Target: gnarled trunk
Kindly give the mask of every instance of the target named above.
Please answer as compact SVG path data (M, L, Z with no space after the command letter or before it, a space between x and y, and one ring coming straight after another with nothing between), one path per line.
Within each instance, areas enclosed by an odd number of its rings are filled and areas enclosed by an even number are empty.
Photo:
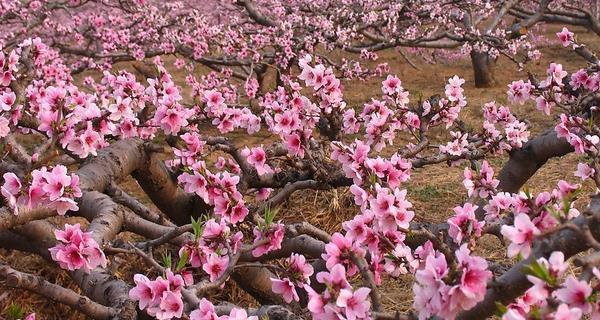
M492 87L495 82L492 69L494 62L488 54L484 52L480 52L472 51L470 55L472 63L474 73L475 85L478 88L485 88Z

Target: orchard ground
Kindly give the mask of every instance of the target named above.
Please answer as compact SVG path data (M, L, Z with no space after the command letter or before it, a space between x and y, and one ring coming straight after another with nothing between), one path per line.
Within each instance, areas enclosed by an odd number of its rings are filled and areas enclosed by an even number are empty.
M516 65L502 56L494 67L496 84L493 88L475 89L470 59L447 61L431 64L415 55L406 55L418 68L410 65L403 56L393 50L379 52L379 62L388 62L391 74L396 74L402 81L403 87L410 92L411 103L435 94L443 94L444 86L448 78L457 75L467 80L463 87L469 103L460 116L468 124L480 124L482 120L481 106L485 103L494 100L501 104L508 105L506 92L508 84L513 80L526 79L526 73L516 71ZM466 198L466 191L462 185L464 162L455 168L442 164L414 170L410 181L404 185L408 190L408 199L412 202L417 221L442 222L452 215L452 208L463 203ZM357 214L358 209L353 203L351 194L346 188L328 191L316 191L308 190L297 192L279 209L278 218L289 222L307 221L331 233L341 230L341 223ZM39 319L86 319L80 313L36 295L21 291L0 288L0 318L12 319L20 313L36 312ZM0 249L0 262L7 263L20 270L43 276L48 281L78 290L63 270L36 256ZM526 183L525 187L533 193L553 188L560 179L577 182L578 178L573 176L577 162L577 155L572 154L551 160ZM584 61L571 50L563 47L553 39L560 26L548 26L546 35L552 42L540 45L542 59L528 66L537 75L542 77L550 62L561 63L567 71L572 72L584 65ZM389 310L408 310L412 303L412 280L406 275L397 280L384 281L381 290L383 305ZM357 81L345 81L344 97L349 106L359 108L372 97L381 96L381 78L377 77L365 82ZM509 105L512 111L522 119L527 121L533 136L552 126L554 122L537 110L531 102L521 106ZM497 238L488 235L483 237L477 254L501 264L508 261L505 250ZM257 302L230 282L224 291L211 297L211 301L235 301L242 306L255 306ZM141 264L138 258L122 257L110 266L116 275L130 282ZM598 36L583 29L573 28L580 42L588 45L592 51L598 52L600 48ZM150 201L131 177L120 184L127 191L151 206ZM267 136L239 134L234 133L231 137L236 143L261 144ZM497 173L508 157L489 158ZM54 221L57 225L70 221L85 223L81 218L56 217ZM184 71L170 68L178 84L183 84ZM583 204L592 190L592 181L584 183ZM125 233L117 241L128 241L138 236ZM134 71L131 65L116 65L115 70L123 68ZM155 249L156 258L165 252L165 248ZM165 56L166 66L172 65L174 59ZM384 154L393 154L393 149L385 149Z

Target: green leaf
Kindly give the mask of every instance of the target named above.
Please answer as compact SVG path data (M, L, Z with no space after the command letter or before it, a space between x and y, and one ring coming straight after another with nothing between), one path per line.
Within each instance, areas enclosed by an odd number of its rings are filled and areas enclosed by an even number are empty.
M531 275L540 279L544 281L552 286L555 284L556 280L550 273L546 266L545 266L541 264L536 260L534 260L531 264L527 265L523 268L524 273Z
M375 185L377 183L377 179L376 175L372 174L370 174L369 177L370 183L371 185Z
M532 196L528 187L527 186L523 188L523 192L525 193L527 199L530 200L532 199Z
M183 249L183 253L179 260L175 269L175 272L177 272L184 268L188 261L189 257L188 251L184 250Z
M22 307L14 303L11 303L8 308L6 312L8 319L13 319L15 320L23 318L25 316L25 312Z
M496 314L498 317L502 317L508 310L507 306L504 305L500 302L496 301L495 303L496 307Z
M277 213L277 210L269 208L271 207L269 206L265 208L265 216L264 214L265 226L268 227L273 222L275 217Z
M197 239L201 236L203 223L200 220L202 219L195 220L192 216L191 221L191 222L194 234L196 239Z
M530 308L529 317L532 319L542 319L541 312L539 308L535 306L532 306L531 310Z
M480 175L481 164L478 162L474 162L475 168L475 172L476 170L477 175Z
M544 206L543 208L549 212L553 217L560 221L560 220L562 217L560 213L552 206Z
M163 260L162 262L164 267L170 269L172 265L172 258L170 252L168 252L163 255Z

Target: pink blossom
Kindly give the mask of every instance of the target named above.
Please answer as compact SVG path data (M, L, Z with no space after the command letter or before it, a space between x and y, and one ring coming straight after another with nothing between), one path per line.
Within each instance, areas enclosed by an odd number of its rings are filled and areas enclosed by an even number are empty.
M402 90L402 84L400 80L396 76L388 75L386 79L382 82L382 90L384 94L391 95Z
M486 221L494 221L498 219L499 215L502 210L508 210L513 204L513 199L511 194L504 192L500 192L495 194L484 208L486 212Z
M591 306L588 299L592 293L592 288L586 281L582 280L578 280L570 274L564 282L563 287L553 292L554 297L564 303L568 304L569 307L574 308L578 308L585 312L590 312Z
M43 189L48 195L49 199L52 201L57 199L62 196L65 188L71 184L71 178L67 174L67 167L60 165L54 168L49 172L45 176L46 184L44 184Z
M464 171L464 177L463 184L467 190L469 196L473 195L474 193L478 194L480 198L486 198L494 193L500 181L494 178L494 171L487 161L484 160L479 170L478 175L474 175L470 168L466 167Z
M581 318L582 314L582 310L581 310L577 308L569 308L569 306L565 304L561 304L557 309L557 310L554 314L553 319L556 320L577 320Z
M3 138L9 135L10 131L11 131L10 126L10 121L3 116L0 116L0 138Z
M215 311L214 306L211 302L204 298L202 298L199 304L199 308L195 310L190 313L190 320L217 320L218 316Z
M13 72L8 71L4 71L3 73L0 72L1 73L0 80L0 86L7 87L8 87L13 80L15 80L15 78L12 73Z
M50 207L56 210L59 215L64 215L69 211L77 211L79 208L76 202L72 199L64 197L62 197L57 199L50 204Z
M132 102L132 98L128 97L124 99L118 95L114 104L111 104L108 108L109 113L110 111L109 119L113 121L118 121L122 119L133 119L135 116L132 109L131 109L130 105Z
M562 276L564 272L568 269L569 265L565 260L564 253L559 251L553 251L548 260L541 258L537 261L541 264L548 266L550 274L554 277L558 278L558 277Z
M356 117L356 111L353 109L349 109L344 112L343 117L343 124L344 132L348 134L357 133L360 129L360 124Z
M394 195L389 193L389 189L384 189L380 189L375 198L369 200L370 208L376 215L382 217L394 213L395 209L394 207L395 199Z
M505 128L506 138L509 143L511 147L521 148L526 141L527 143L529 136L529 132L525 123L521 122L513 122L506 125Z
M231 210L231 212L229 216L229 220L231 224L236 224L244 220L247 215L248 215L249 211L247 207L241 202L238 202Z
M419 319L426 319L432 315L436 315L442 312L446 307L449 288L443 280L449 272L448 266L445 258L443 255L430 252L425 258L424 267L416 271L415 276L415 281L413 285L414 301L413 306L419 314Z
M528 215L523 213L520 213L515 217L514 226L510 226L506 225L502 226L501 231L502 235L510 241L508 249L508 257L513 257L520 253L525 258L529 256L532 242L536 236L540 234L540 230L532 223Z
M289 152L291 155L296 156L303 158L304 156L304 148L302 145L301 136L297 133L292 133L287 136L285 141Z
M187 116L190 115L182 110L170 108L165 111L164 112L163 116L160 120L161 128L168 134L174 134L178 133L181 129L181 127L184 127L188 125Z
M219 108L223 107L225 100L220 92L212 90L204 93L204 98L207 104L208 108L215 110Z
M162 294L160 302L158 306L151 308L154 310L148 312L153 314L157 319L162 320L166 320L174 318L180 318L183 313L183 303L182 298L180 293L173 292L169 290L165 290Z
M391 254L386 256L384 260L384 270L393 277L397 277L402 274L406 274L409 272L413 272L418 266L418 261L413 258L410 247L402 244L398 244L394 249Z
M563 78L565 78L566 77L568 73L564 70L561 64L553 63L551 63L547 71L547 72L549 76L557 85L562 86L563 84Z
M519 312L518 310L510 308L507 312L503 314L502 319L503 320L526 320L526 317Z
M299 297L296 291L294 284L287 277L282 280L271 278L272 286L272 291L277 294L282 295L285 302L290 303L293 301L299 301Z
M546 115L550 115L551 105L551 103L546 100L543 96L540 96L536 98L536 108L541 111L543 111Z
M283 240L285 228L283 224L277 223L270 226L268 230L264 231L259 229L255 227L253 232L255 237L254 244L257 244L263 241L269 241L258 246L251 252L254 257L259 257L268 252L279 249L281 248L281 244Z
M564 48L570 45L574 40L574 33L569 31L566 27L562 27L564 28L559 32L556 34L560 41Z
M8 172L3 175L4 183L2 187L3 190L6 190L7 193L12 195L15 196L20 192L22 185L19 178L13 173L12 172Z
M300 128L300 122L301 122L297 113L291 110L279 113L274 116L275 123L274 130L277 132L288 134L292 134L293 131ZM293 133L296 134L298 133Z
M584 163L578 163L577 168L575 172L575 176L579 177L583 180L585 180L591 177L595 174L595 172L594 168L593 168L588 165Z
M371 289L362 287L353 292L347 289L342 289L340 292L336 301L336 305L341 308L344 308L344 312L346 316L346 319L350 320L361 319L367 317L368 312L370 308L370 303L368 300L368 296L371 290Z
M137 274L133 276L136 286L129 291L129 296L131 299L139 301L139 309L143 310L150 305L153 301L153 297L152 288L150 284L151 282L147 277L141 274Z
M184 67L185 65L186 64L184 59L182 59L178 58L178 60L177 58L173 64L177 69L180 69Z
M531 92L533 87L529 81L525 82L522 80L517 81L513 81L509 86L508 95L509 100L513 103L523 104L530 98Z
M451 298L451 309L460 310L469 310L479 302L483 300L486 292L487 283L492 277L491 271L487 270L488 266L487 262L482 258L470 255L471 251L467 248L467 244L463 244L456 253L457 260L458 264L461 269L461 277L460 282L449 290L449 294Z
M463 207L458 206L454 208L455 215L448 220L449 228L448 232L457 244L461 244L465 237L475 236L477 237L481 236L482 229L485 222L476 220L475 212L479 207L466 202Z
M270 166L266 164L267 157L265 152L262 147L255 147L250 150L247 158L248 164L252 165L256 169L258 174L262 175L273 172Z
M245 82L245 86L244 86L246 94L249 98L255 98L257 93L259 89L259 84L257 80L253 78L252 78Z
M566 181L562 180L559 180L558 184L559 192L560 196L564 198L565 197L571 194L580 188L580 185L576 184L570 184Z
M356 215L352 220L344 222L342 225L346 231L346 235L354 241L360 242L365 241L370 229L367 224L371 222L372 218L366 215Z
M356 273L357 269L355 265L350 262L350 252L359 255L359 256L364 255L364 251L357 247L348 236L344 236L339 233L334 233L331 238L331 240L325 247L325 253L322 254L322 258L326 260L326 266L330 271L336 265L340 263L348 267L348 274L353 275Z
M177 177L179 183L183 185L184 191L190 193L195 193L199 196L203 198L206 202L210 202L208 201L207 182L203 176L196 172L192 175L185 172Z
M589 75L586 69L581 69L571 75L571 81L569 82L572 87L576 90L583 87L589 90L594 90L598 85L598 79Z
M314 270L311 264L307 262L305 257L303 255L292 253L291 255L285 262L287 266L287 270L289 271L293 278L292 280L300 287L304 287L304 284L310 284L310 276L313 274Z
M350 285L346 278L346 271L343 265L339 264L335 264L330 270L330 272L323 271L318 273L316 277L318 282L325 284L329 287L335 292L337 292L342 289L350 288Z
M246 310L238 308L233 308L230 312L229 317L226 319L231 320L258 320L258 316L248 316Z
M104 254L100 249L97 242L92 238L90 233L81 231L79 224L71 225L65 224L65 230L55 230L55 235L59 243L53 247L49 249L53 260L59 263L62 268L70 271L81 269L88 273L98 266L106 267L107 261Z
M9 92L4 92L0 94L0 110L6 111L10 111L16 101L16 94L12 91L7 91Z
M95 156L97 155L97 150L103 146L103 137L92 127L92 123L88 121L87 125L87 129L79 136L71 141L67 147L67 149L71 151L78 156L83 159L87 157L90 153Z
M206 262L203 264L202 269L210 276L210 282L215 281L221 277L226 271L228 267L229 263L229 258L226 256L221 256L216 253L211 253L208 257Z
M462 86L465 82L465 80L455 75L455 76L449 79L448 78L448 83L445 87L445 93L449 101L454 102L459 102L464 100L464 98L463 94L464 90Z

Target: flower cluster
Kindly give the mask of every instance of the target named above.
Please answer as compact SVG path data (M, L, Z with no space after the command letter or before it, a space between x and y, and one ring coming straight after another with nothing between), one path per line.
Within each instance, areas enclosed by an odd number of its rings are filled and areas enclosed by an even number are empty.
M342 169L347 177L353 179L354 183L358 187L364 184L371 185L373 179L382 180L383 183L391 188L395 188L399 187L401 183L408 181L410 177L412 164L408 161L397 154L392 155L389 160L381 157L371 158L368 155L371 149L369 145L358 139L352 145L346 146L340 143L332 143L332 151L331 158L338 161L342 165ZM357 205L363 205L362 202Z
M107 263L106 257L96 241L92 237L92 232L82 232L80 225L78 224L73 225L65 224L64 230L55 230L54 234L59 244L49 249L53 260L59 263L61 268L72 271L81 269L88 273L95 268L99 266L106 267Z
M587 316L594 320L600 316L600 302L593 294L594 288L600 280L600 271L594 267L592 271L592 276L587 279L578 279L570 274L565 276L569 266L563 253L556 251L551 254L548 259L541 257L526 267L527 278L533 285L520 297L514 302L508 305L502 320L525 320L531 314L554 319L570 319L577 320ZM549 300L556 301L550 304Z
M217 222L212 218L204 223L201 235L197 235L196 241L185 245L180 249L179 254L180 258L187 257L187 260L192 267L197 268L201 267L209 276L211 282L222 277L229 265L230 255L237 253L241 245L241 241L243 236L241 232L233 233L224 220Z
M212 124L216 126L221 133L231 132L237 128L245 128L249 134L255 133L260 130L260 118L253 114L249 108L240 108L230 107L226 104L226 100L220 92L213 89L205 91L202 98L205 104L205 113L208 118L212 120Z
M409 98L409 94L401 85L401 81L395 76L389 75L382 83L382 91L384 95L382 100L372 99L370 103L366 103L357 118L355 109L349 109L344 112L343 117L343 127L345 132L349 134L359 132L362 123L364 128L366 143L374 148L375 150L380 151L387 145L393 145L394 139L399 131L415 131L420 129L421 121L417 113L408 106Z
M449 228L448 233L457 244L462 244L464 240L481 236L482 229L485 224L485 221L478 221L474 212L478 209L478 206L467 203L463 206L458 206L454 208L455 215L448 219Z
M31 172L31 177L24 180L19 179L14 173L10 172L3 175L4 183L1 188L2 194L15 215L18 215L21 210L31 210L43 206L48 207L57 211L59 215L64 215L68 210L75 211L79 209L74 199L83 195L78 185L79 181L79 177L74 174L67 175L67 168L62 165L57 165L49 171L46 166Z
M134 279L136 286L129 291L129 295L131 299L138 301L140 310L146 310L147 314L160 320L166 320L174 318L180 318L183 314L183 308L184 308L181 291L184 286L192 284L190 280L178 274L174 274L170 269L166 269L166 279L160 276L153 280L150 280L145 276L141 274L135 274Z
M17 122L21 112L21 106L16 104L16 93L9 87L12 81L16 79L13 75L17 73L18 69L19 54L14 49L7 57L0 45L0 138L6 137L10 132L10 127L11 121L14 125Z
M508 256L513 257L519 254L523 257L528 257L530 253L532 243L536 236L555 227L561 223L577 217L581 213L572 205L580 185L572 185L562 179L558 184L558 189L555 189L550 192L543 192L539 194L533 199L531 195L524 193L516 194L509 198L504 194L494 198L486 208L487 211L492 211L495 216L499 209L511 211L514 213L514 221L513 225L503 225L501 229L502 235L510 241L508 248Z
M228 172L213 173L208 170L204 161L199 161L187 168L187 172L179 175L178 180L186 192L195 193L203 199L206 203L214 206L216 215L224 219L231 224L236 224L244 220L248 213L242 194L238 191L237 186L240 180L239 176L233 175Z
M258 320L258 316L248 316L246 310L238 308L232 308L229 315L218 316L215 310L215 306L209 301L204 298L200 301L198 308L190 313L190 320Z
M254 239L254 245L255 247L252 251L252 255L255 257L259 257L271 251L275 250L280 249L282 244L285 232L285 226L281 222L277 223L267 223L261 226L257 226L253 229Z
M313 319L347 319L351 320L370 319L370 302L368 298L371 289L363 287L354 290L346 278L346 271L342 265L338 264L328 271L322 271L317 274L317 281L325 285L327 289L321 294L310 287L305 287L309 296L308 309L312 313Z
M248 164L254 167L258 174L262 176L269 173L273 173L273 169L266 163L267 157L265 151L262 147L255 147L251 149L246 148L241 152L242 156L246 157Z
M499 106L494 102L484 104L483 109L483 113L485 120L483 124L486 144L499 151L507 150L508 151L514 148L521 148L525 142L527 142L530 134L525 123L517 119L515 115L513 115L508 107L503 106ZM496 127L499 126L504 132L504 134Z
M310 277L314 271L312 266L308 263L303 255L293 253L289 258L284 261L283 268L288 276L281 279L271 278L273 292L281 295L286 303L290 303L293 301L299 301L299 297L295 288L297 287L302 288L306 285L310 285Z
M464 170L464 177L463 184L467 191L469 196L475 195L483 199L485 199L492 195L496 193L496 189L500 181L494 178L494 171L487 161L484 160L481 165L475 173L470 168L466 167Z
M434 250L420 250L423 257L424 262L415 273L416 280L413 289L415 296L414 306L419 312L419 319L426 319L433 315L448 319L454 319L459 311L470 309L483 299L487 286L487 281L492 278L492 273L487 269L488 265L485 259L473 255L464 243L456 253L456 266L457 270L452 272L444 255Z

